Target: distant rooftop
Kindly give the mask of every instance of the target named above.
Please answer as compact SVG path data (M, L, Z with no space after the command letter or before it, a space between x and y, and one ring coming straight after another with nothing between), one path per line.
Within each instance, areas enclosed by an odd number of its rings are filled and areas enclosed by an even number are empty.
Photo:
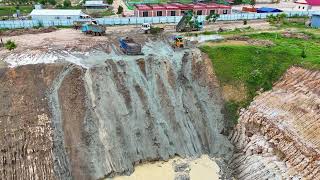
M320 6L320 0L306 0L309 5L316 6Z
M82 6L98 6L96 7L101 6L107 6L107 4L106 4L102 1L85 1L85 4Z
M76 16L87 15L85 14L80 10L73 10L57 9L35 9L29 14L32 16L38 15L49 16Z
M177 9L183 10L196 9L215 8L229 9L232 7L228 5L217 4L215 3L192 3L188 4L174 3L170 3L168 4L139 4L135 5L138 10L162 10L166 9L170 10Z

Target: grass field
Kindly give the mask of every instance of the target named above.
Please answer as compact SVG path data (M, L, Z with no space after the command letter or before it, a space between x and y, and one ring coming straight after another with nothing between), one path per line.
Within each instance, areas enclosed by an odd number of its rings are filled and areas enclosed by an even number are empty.
M229 119L235 122L238 118L237 112L239 108L247 106L257 94L259 90L265 91L271 89L274 82L278 80L291 65L296 65L314 69L320 69L320 35L312 33L313 30L303 29L302 33L311 36L308 40L296 38L285 37L280 33L267 33L249 34L245 35L253 39L269 40L273 42L275 45L271 47L255 46L224 45L220 46L202 46L201 50L209 55L212 60L215 71L222 85L231 85L236 87L240 84L244 84L245 86L247 97L241 100L229 100L226 104L226 109L230 115Z
M15 12L16 14L16 7L14 6L0 6L0 16L12 16ZM32 11L33 7L31 6L21 6L19 7L20 9L21 14L26 15L30 13Z

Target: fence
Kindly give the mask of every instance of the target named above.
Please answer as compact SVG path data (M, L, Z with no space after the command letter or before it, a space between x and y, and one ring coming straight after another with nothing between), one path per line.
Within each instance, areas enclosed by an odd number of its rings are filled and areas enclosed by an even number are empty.
M150 23L154 24L161 23L178 23L182 17L180 16L170 16L166 17L130 17L108 18L97 18L98 24L109 25L136 25L144 23ZM6 29L29 28L42 26L46 27L57 26L72 26L74 20L63 20L20 20L0 21L0 29ZM242 13L240 14L220 15L218 21L228 21L245 20L266 19L268 15L275 15L280 13ZM315 12L307 11L309 12L297 11L290 11L285 13L288 17L301 16L310 16ZM205 21L205 16L199 16L199 21Z

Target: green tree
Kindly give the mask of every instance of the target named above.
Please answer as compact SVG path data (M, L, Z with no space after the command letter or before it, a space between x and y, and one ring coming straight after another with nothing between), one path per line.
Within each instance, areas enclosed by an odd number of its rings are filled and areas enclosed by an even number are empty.
M229 3L227 1L223 0L216 0L217 5L218 4L229 5Z
M243 3L242 0L234 0L233 6L234 5L239 5Z
M118 8L117 14L122 14L123 10L123 8L124 7L120 6Z
M48 3L51 5L55 6L57 4L56 0L48 0Z
M113 4L113 0L107 0L107 4L111 4L109 5Z
M254 9L254 7L256 4L256 0L242 0L242 4L246 4L251 5Z
M71 1L69 0L64 0L63 2L63 6L66 7L71 7Z
M43 5L46 5L47 1L48 0L39 0L38 2Z
M206 17L206 21L215 23L220 16L220 15L215 13L211 13L207 16Z

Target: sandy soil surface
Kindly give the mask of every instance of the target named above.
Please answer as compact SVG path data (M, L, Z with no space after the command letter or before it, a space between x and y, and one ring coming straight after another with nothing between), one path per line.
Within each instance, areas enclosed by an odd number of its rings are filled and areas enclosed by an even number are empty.
M0 49L0 60L4 60L6 58L15 54L28 54L27 57L36 56L40 56L40 52L50 52L48 53L57 52L77 52L85 54L86 53L93 50L101 50L108 53L119 47L119 38L124 37L132 37L139 43L143 45L147 42L151 42L155 40L155 35L147 35L143 33L139 25L129 25L125 26L107 26L106 36L96 36L86 35L79 31L72 29L61 29L53 32L34 34L24 34L15 36L3 37L3 41L11 40L16 41L17 47L14 51L9 51L4 48ZM259 20L261 21L251 21L248 25L244 26L242 22L219 22L215 24L206 25L204 31L213 31L217 30L221 27L228 29L251 27L258 30L263 29L270 29L269 23ZM171 34L176 34L174 25L169 24L165 26L165 30L164 37L173 35ZM56 61L50 56L47 61L53 62ZM21 58L14 57L16 60Z
M129 176L120 176L110 179L106 179L109 180L151 180L149 179L156 180L174 180L178 176L185 176L183 175L189 176L191 180L219 180L219 168L215 161L211 159L208 155L204 155L199 158L195 159L182 159L178 157L172 159L167 162L159 161L161 162L149 163L144 164L136 166L134 173ZM185 170L181 172L177 171L180 167L181 170L183 166L186 166Z

